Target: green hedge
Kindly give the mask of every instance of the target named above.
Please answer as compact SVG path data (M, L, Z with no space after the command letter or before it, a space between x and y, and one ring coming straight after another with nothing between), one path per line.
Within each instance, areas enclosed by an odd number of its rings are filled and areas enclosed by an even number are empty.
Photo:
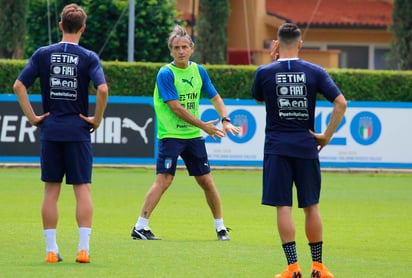
M348 100L367 101L395 101L412 102L412 71L377 71L345 69L334 69L328 71ZM110 95L123 96L151 96L153 91L154 84L157 73L159 69L163 64L159 63L146 63L136 62L132 63L124 62L108 62L102 61L103 65L110 89ZM256 66L204 65L208 72L216 88L223 98L240 99L251 99L250 92L256 68ZM12 84L27 61L25 60L0 60L0 93L12 93ZM38 94L40 93L39 83L37 81L29 91Z

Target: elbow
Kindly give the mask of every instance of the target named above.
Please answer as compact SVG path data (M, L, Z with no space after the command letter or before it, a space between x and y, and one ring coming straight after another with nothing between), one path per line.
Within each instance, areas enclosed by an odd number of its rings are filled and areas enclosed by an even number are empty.
M21 89L23 85L21 81L17 80L16 80L13 85L13 91L17 94Z
M347 102L344 96L343 95L339 95L335 100L335 105L337 108L338 109L344 113L346 111L347 107Z
M341 109L345 112L347 108L347 102L344 98L344 102L343 100L341 107L342 105Z
M107 84L101 84L103 85L99 85L97 89L97 94L101 95L102 97L107 98L109 94L109 90Z
M347 107L347 101L345 100L344 100L339 103L340 111L341 109L344 113L346 111Z

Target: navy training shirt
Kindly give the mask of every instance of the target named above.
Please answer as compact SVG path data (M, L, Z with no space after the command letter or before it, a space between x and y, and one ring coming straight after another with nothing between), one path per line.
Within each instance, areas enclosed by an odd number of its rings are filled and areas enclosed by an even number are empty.
M78 45L71 43L62 42L42 47L36 50L20 74L18 78L27 88L31 86L38 77L40 79L43 113L51 112L49 116L45 118L40 127L40 139L50 141L90 141L90 128L88 123L79 117L79 113L88 116L89 103L88 98L89 83L92 81L95 88L102 84L106 83L103 69L97 54Z
M323 68L315 64L297 58L295 59L282 59L260 67L257 69L252 89L252 97L257 100L265 102L266 110L266 120L264 153L282 155L301 158L312 159L318 158L318 153L317 144L314 137L309 132L309 130L314 130L314 119L317 93L322 94L325 98L331 102L341 93L335 83Z

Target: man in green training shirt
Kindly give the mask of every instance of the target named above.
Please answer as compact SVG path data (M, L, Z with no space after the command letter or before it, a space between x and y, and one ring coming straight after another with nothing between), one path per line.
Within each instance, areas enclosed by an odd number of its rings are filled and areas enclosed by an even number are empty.
M157 76L154 94L154 106L157 118L157 125L159 142L155 181L147 193L140 215L131 233L132 239L155 240L159 239L152 232L149 226L149 218L164 192L168 189L172 182L175 174L178 156L182 158L190 175L195 177L196 181L204 191L207 201L212 213L218 240L230 240L228 229L224 224L219 193L213 181L205 145L205 140L201 134L201 129L212 137L224 138L227 132L234 134L238 133L241 129L232 125L229 118L223 101L213 85L204 67L189 60L194 50L194 43L184 28L176 25L169 37L168 46L174 61L161 68ZM199 103L201 94L210 99L221 118L223 130L215 125L219 120L204 122L199 118Z

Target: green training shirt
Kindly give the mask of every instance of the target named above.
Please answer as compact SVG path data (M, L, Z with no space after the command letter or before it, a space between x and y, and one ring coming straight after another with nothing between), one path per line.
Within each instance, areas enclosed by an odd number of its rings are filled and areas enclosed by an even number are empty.
M168 138L190 139L194 138L201 137L201 132L199 128L190 124L183 120L173 113L160 95L157 81L156 83L154 93L154 106L157 118L157 139ZM202 86L202 79L197 64L191 61L191 64L185 69L178 68L170 64L165 66L173 72L174 81L174 85L177 91L180 103L187 110L197 118L199 118L199 105Z

